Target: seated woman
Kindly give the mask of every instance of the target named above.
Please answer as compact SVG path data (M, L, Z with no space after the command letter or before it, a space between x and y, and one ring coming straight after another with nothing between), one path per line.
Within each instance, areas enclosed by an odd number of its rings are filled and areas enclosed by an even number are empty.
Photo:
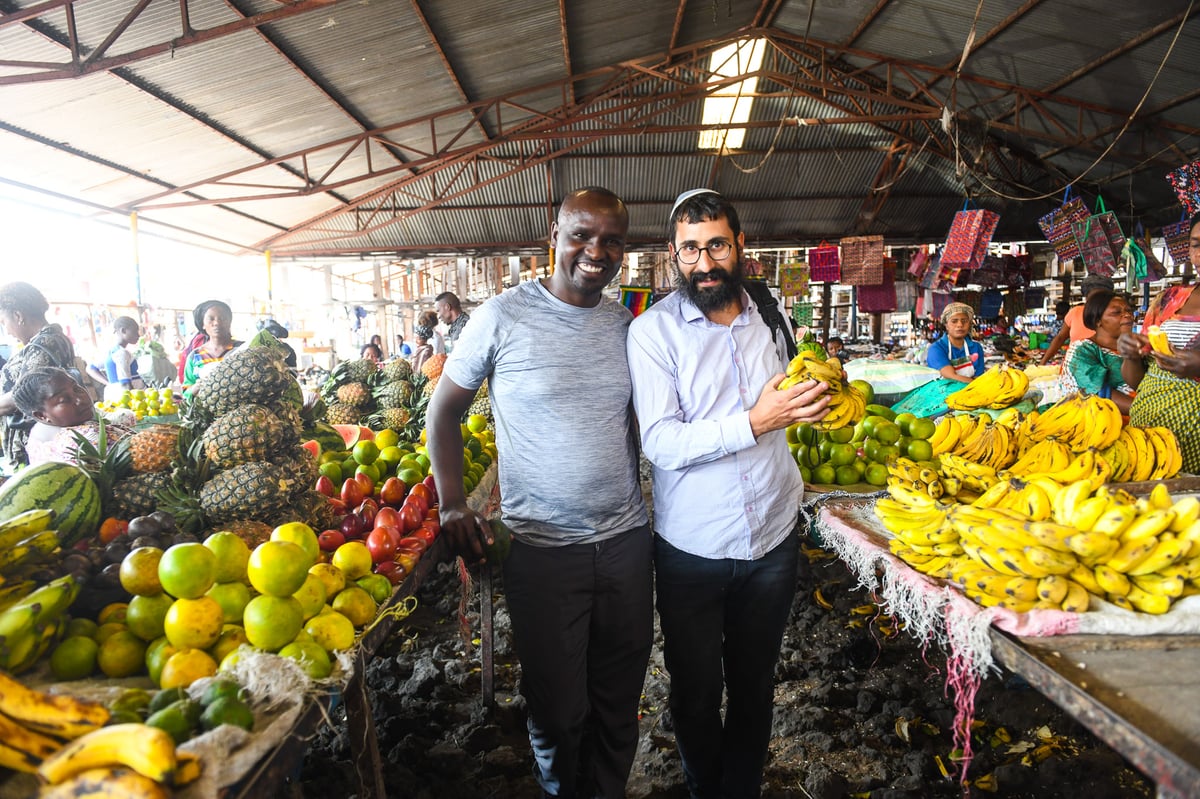
M1124 333L1119 340L1118 351L1124 359L1122 373L1127 383L1138 391L1130 409L1130 422L1137 426L1161 426L1171 429L1180 445L1183 458L1182 471L1189 473L1200 472L1200 426L1195 422L1200 408L1200 293L1192 286L1170 286L1152 302L1147 312L1141 333ZM1165 331L1174 351L1172 355L1153 351L1145 331L1153 325ZM1189 251L1193 263L1200 263L1200 213L1191 219Z
M77 463L78 434L95 444L99 442L100 428L90 396L66 371L58 368L38 368L29 371L19 379L12 392L18 407L24 414L36 420L25 446L30 465L51 461ZM124 411L122 415L106 421L106 437L110 444L131 433L130 426L134 421L132 412Z
M231 338L232 310L226 303L219 301L209 301L201 305L204 309L202 317L203 330L205 341L186 355L183 381L184 391L188 393L206 368L224 358L226 354L243 342Z
M1133 400L1132 392L1122 375L1123 359L1117 351L1119 336L1132 330L1133 314L1125 298L1110 290L1099 290L1090 294L1084 306L1082 318L1084 324L1095 332L1091 337L1077 342L1069 349L1064 364L1064 381L1087 393L1111 398L1123 414L1128 414Z
M372 342L365 345L361 348L360 354L360 358L369 360L378 365L383 360L382 351L379 346Z
M926 355L927 365L937 370L943 378L968 383L985 372L983 346L969 337L974 318L974 310L965 303L949 303L942 313L941 319L946 331L944 335L930 343Z

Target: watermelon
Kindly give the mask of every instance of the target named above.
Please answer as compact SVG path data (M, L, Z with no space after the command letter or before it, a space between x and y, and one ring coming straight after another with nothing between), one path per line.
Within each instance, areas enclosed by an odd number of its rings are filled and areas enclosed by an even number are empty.
M52 509L56 511L57 532L61 545L65 548L84 538L95 535L100 524L101 500L99 490L87 472L76 465L56 462L47 462L21 470L0 487L0 523L30 509Z
M352 425L338 424L332 426L336 432L343 438L344 449L350 449L359 441L367 441L374 440L375 432L368 427L364 426Z
M323 422L318 422L312 430L306 431L308 439L316 441L320 447L320 452L344 451L347 447L343 436L333 426Z

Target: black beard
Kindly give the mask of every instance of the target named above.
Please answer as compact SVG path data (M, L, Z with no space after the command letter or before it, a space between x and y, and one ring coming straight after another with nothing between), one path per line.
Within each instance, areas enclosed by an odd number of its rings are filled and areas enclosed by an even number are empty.
M739 299L744 270L740 257L735 261L732 273L721 267L714 267L707 273L694 272L690 279L685 278L680 270L676 267L675 278L675 285L703 314L723 309ZM720 280L719 286L701 289L697 285L701 279L716 278Z

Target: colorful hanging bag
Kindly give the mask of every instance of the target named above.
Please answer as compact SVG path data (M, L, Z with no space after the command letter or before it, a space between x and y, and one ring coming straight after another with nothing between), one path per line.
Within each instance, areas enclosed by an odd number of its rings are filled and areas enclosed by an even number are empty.
M1077 244L1086 269L1089 274L1105 277L1111 277L1120 265L1122 251L1126 240L1114 212L1107 211L1102 196L1097 196L1096 212L1084 220L1073 223L1072 228L1075 234Z
M896 269L896 261L891 258L885 258L883 264L883 277L880 285L860 285L857 289L858 308L862 313L879 313L897 311L897 295L895 279Z
M884 279L884 241L881 235L842 238L840 244L843 256L842 261L840 282L846 285L873 286L881 284Z
M1193 215L1200 211L1200 159L1178 168L1169 173L1166 177L1183 206L1188 217Z
M841 278L839 247L823 240L819 246L808 250L807 258L810 269L810 280L818 282L838 282Z
M1184 266L1190 263L1190 222L1186 210L1178 223L1165 226L1161 232L1166 243L1169 254L1176 265Z
M942 258L942 269L951 268L973 270L982 266L990 242L999 220L999 214L989 210L969 207L971 200L966 200L962 210L956 213L947 236Z
M1039 225L1047 239L1053 247L1060 259L1066 260L1075 258L1079 256L1078 246L1072 228L1073 223L1087 219L1088 211L1081 198L1074 195L1072 186L1068 186L1064 192L1061 206L1040 218Z

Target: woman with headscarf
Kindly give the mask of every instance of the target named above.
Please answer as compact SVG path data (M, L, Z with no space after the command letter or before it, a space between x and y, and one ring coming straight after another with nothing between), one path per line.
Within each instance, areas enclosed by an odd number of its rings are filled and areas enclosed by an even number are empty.
M178 379L180 383L184 384L184 374L188 359L192 351L203 344L207 338L204 329L204 314L212 300L206 300L195 307L193 311L193 317L195 332L186 345L182 349L178 366Z
M200 319L200 325L205 337L203 342L189 352L185 359L183 386L185 393L193 386L207 367L225 357L227 353L243 342L231 338L232 309L225 303L217 300L212 300L197 306L204 309Z
M36 421L19 410L12 393L17 381L30 370L46 367L55 367L71 371L76 369L73 345L58 324L51 324L46 319L49 303L38 289L26 282L14 282L0 288L0 325L8 335L23 345L0 369L0 422L3 426L3 454L12 466L27 463L25 448L29 433ZM77 370L71 376L77 378Z
M974 310L966 303L952 302L942 311L941 320L946 332L930 344L927 351L927 365L938 370L942 377L965 383L969 383L985 371L983 347L969 336L974 319Z
M414 333L416 340L416 346L411 360L413 371L419 373L422 366L427 359L435 353L430 340L434 332L431 327L422 323L423 317L414 325Z

